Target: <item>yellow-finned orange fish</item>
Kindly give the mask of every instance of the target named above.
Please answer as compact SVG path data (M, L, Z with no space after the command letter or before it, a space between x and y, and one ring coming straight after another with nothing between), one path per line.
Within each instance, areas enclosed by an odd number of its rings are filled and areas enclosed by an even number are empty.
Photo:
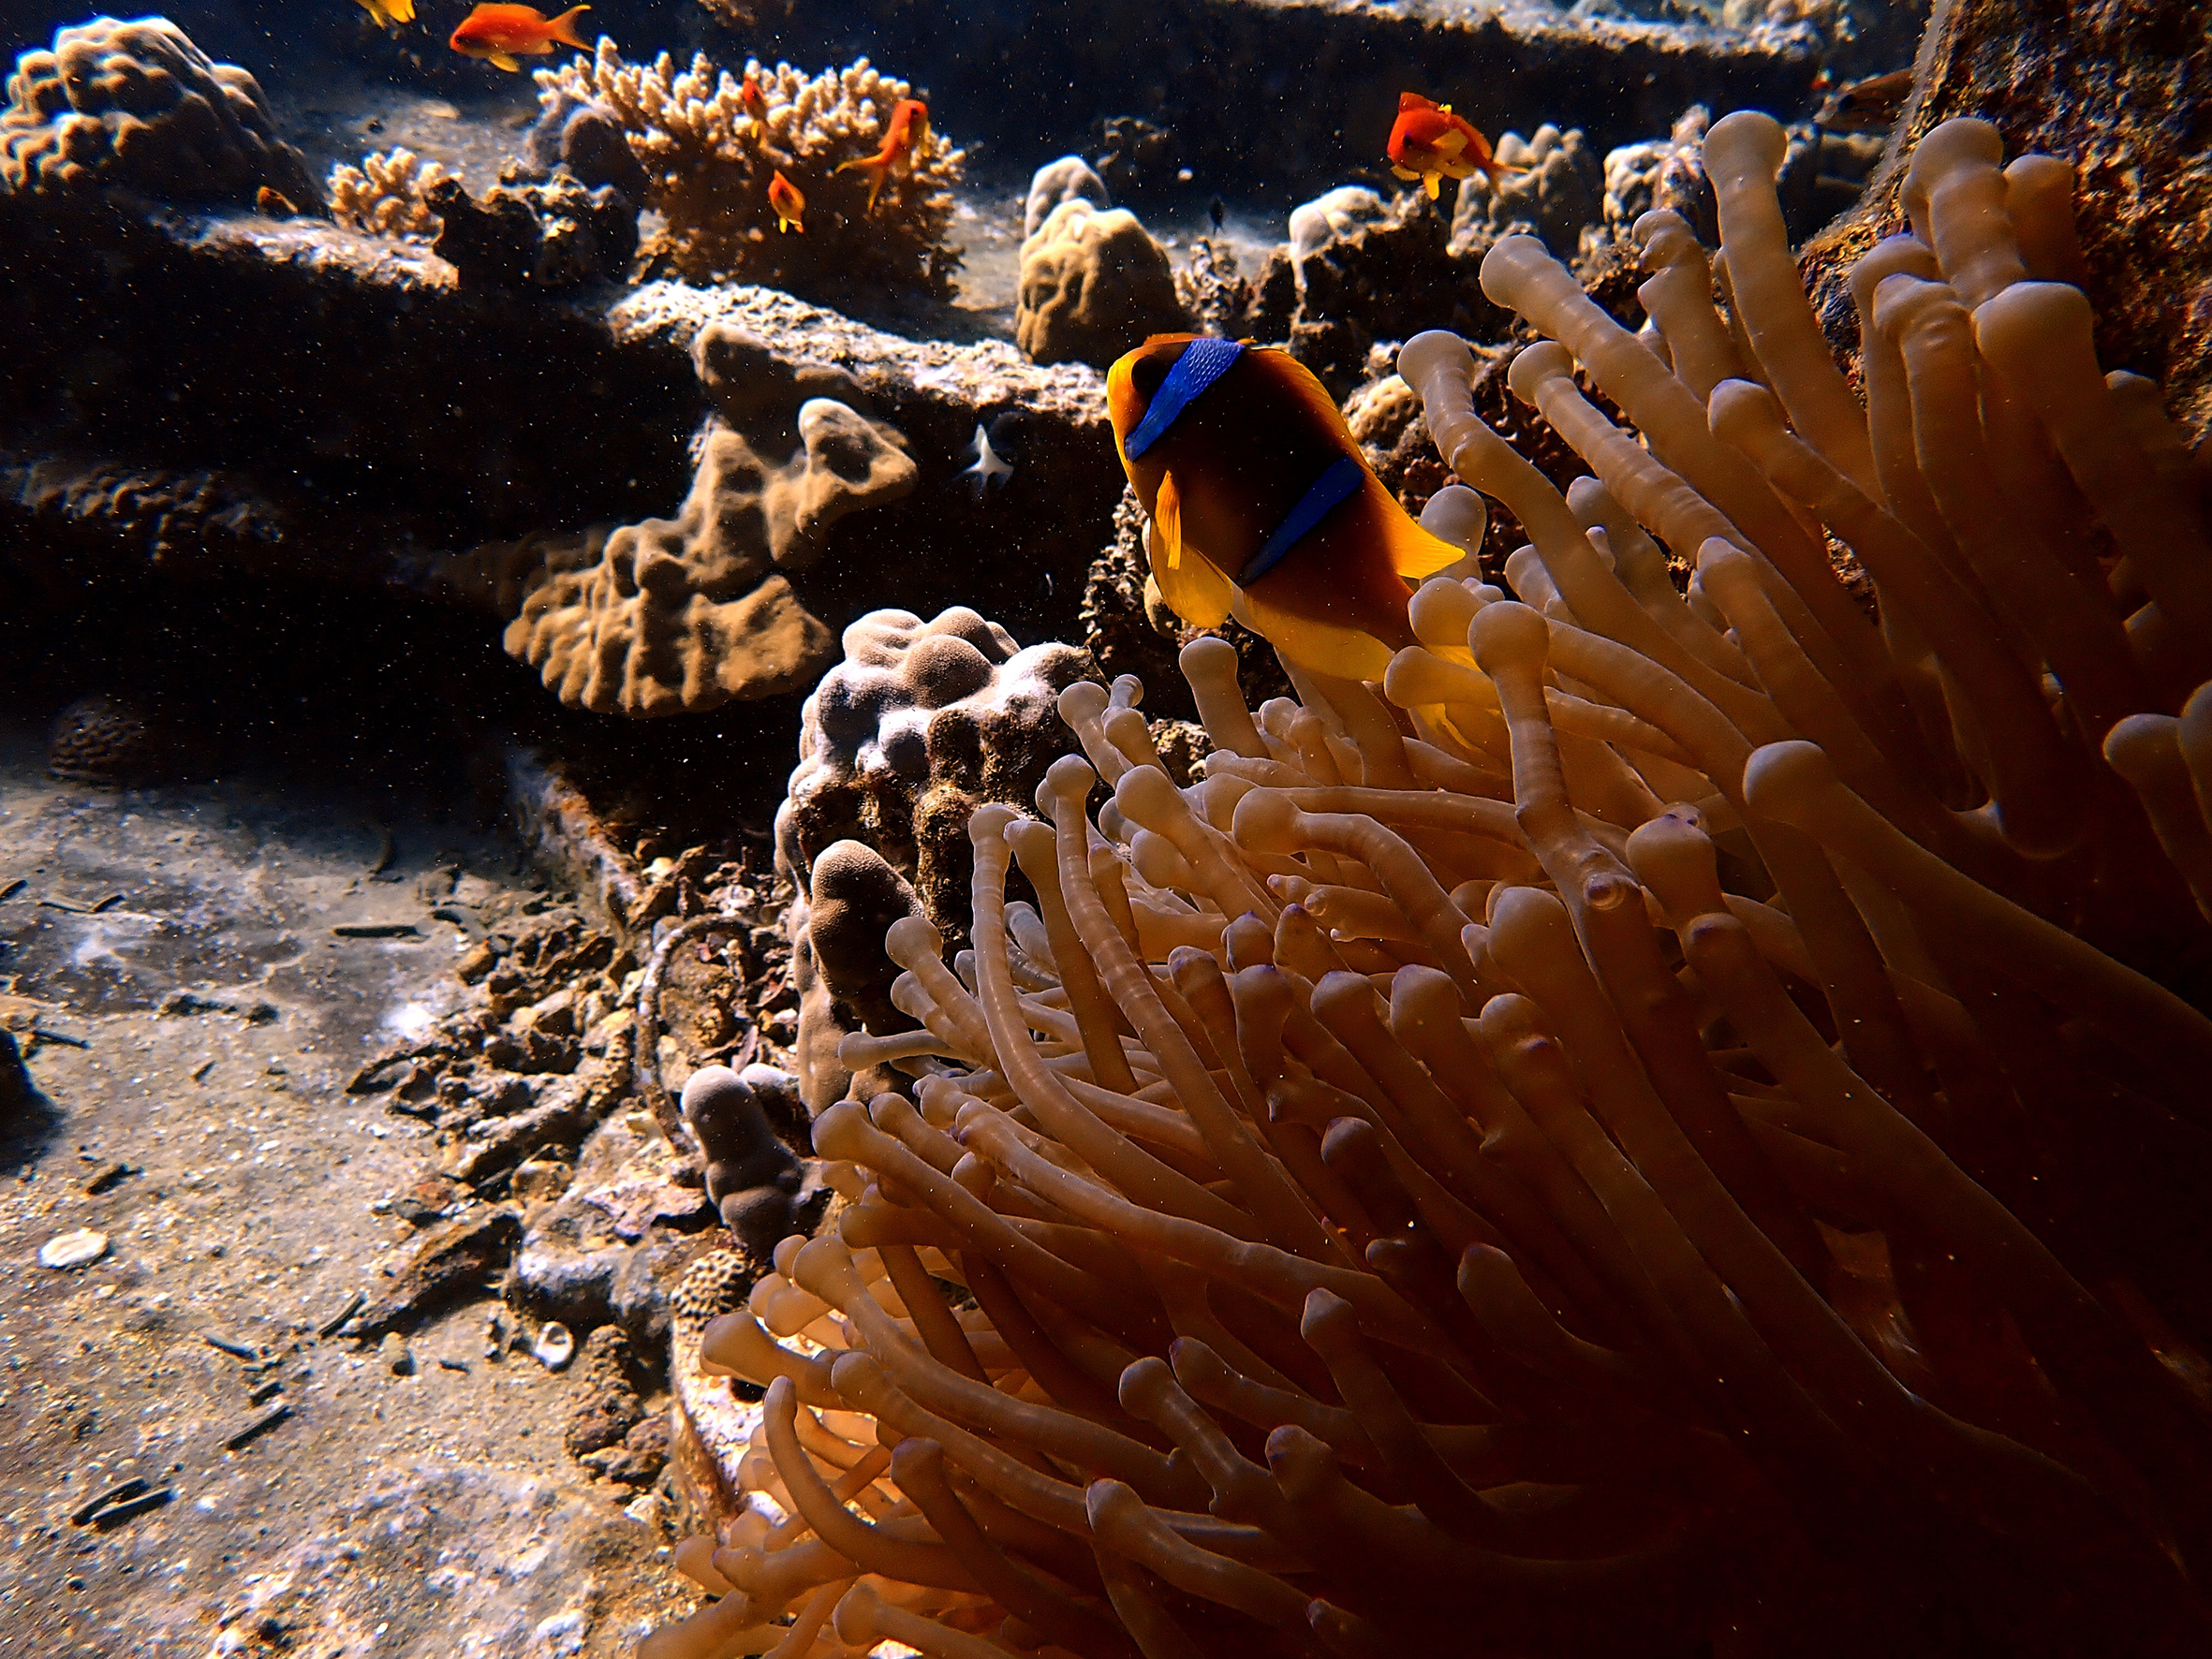
M1423 530L1371 472L1336 405L1315 377L1287 353L1209 337L1156 335L1114 363L1108 376L1109 412L1126 473L1151 519L1151 572L1167 604L1195 626L1215 626L1232 614L1305 668L1335 676L1379 681L1395 651L1415 641L1408 618L1408 580L1425 577L1462 557L1462 550Z
M589 51L592 47L576 34L574 19L590 7L579 4L551 20L528 5L491 3L479 4L455 30L449 42L452 50L465 55L487 60L504 70L520 71L519 56L550 54L560 44Z
M1494 182L1509 173L1524 170L1497 161L1486 138L1448 105L1441 105L1410 91L1400 94L1398 113L1385 151L1397 178L1420 181L1432 200L1438 196L1442 177L1464 180L1480 170Z
M766 112L765 98L757 71L749 66L745 73L740 88L740 101L742 109L756 121L764 120Z
M779 232L797 230L804 234L802 217L806 208L804 196L779 169L774 172L767 193L768 203L777 216Z
M893 170L911 171L915 154L926 140L929 131L927 107L919 100L908 98L897 102L887 124L879 151L873 156L856 158L839 165L838 173L854 168L865 171L871 183L866 211L872 213L882 187Z
M413 21L415 14L413 0L358 0L378 26L389 30Z

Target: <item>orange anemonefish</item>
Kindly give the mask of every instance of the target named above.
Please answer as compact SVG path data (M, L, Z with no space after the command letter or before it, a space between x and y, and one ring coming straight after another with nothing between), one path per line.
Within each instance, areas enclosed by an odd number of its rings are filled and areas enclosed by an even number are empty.
M1415 641L1407 615L1409 579L1423 578L1462 557L1464 551L1423 530L1370 471L1339 410L1314 375L1285 352L1208 336L1156 335L1114 363L1108 376L1109 412L1126 473L1151 519L1151 571L1166 603L1194 626L1214 627L1232 614L1305 668L1339 677L1380 680L1394 651Z
M1398 114L1386 145L1386 154L1398 179L1420 180L1431 199L1438 196L1442 177L1465 180L1480 169L1494 183L1508 173L1524 170L1497 161L1485 138L1449 105L1440 105L1413 92L1401 92Z
M778 169L774 173L766 194L769 204L777 216L779 232L797 230L804 233L802 219L805 207L804 197Z
M465 55L487 60L504 70L520 71L519 56L550 54L559 43L588 51L592 48L576 34L574 19L590 6L579 5L551 20L526 4L479 3L457 27L449 40L452 50Z
M894 169L911 171L915 153L926 140L929 133L927 107L918 99L907 98L897 102L886 125L880 149L874 156L856 158L841 164L835 170L839 172L857 168L866 172L871 182L866 211L872 213L882 186Z

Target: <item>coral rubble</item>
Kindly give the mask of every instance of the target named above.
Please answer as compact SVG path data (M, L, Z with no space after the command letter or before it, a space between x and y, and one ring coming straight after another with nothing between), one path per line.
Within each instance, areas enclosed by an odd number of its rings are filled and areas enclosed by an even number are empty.
M684 70L665 52L652 66L627 65L609 39L601 38L595 58L536 73L547 110L594 105L618 121L647 180L647 201L666 221L642 248L648 265L698 283L734 278L810 295L877 288L945 294L956 257L945 241L964 155L932 129L916 146L908 164L893 170L872 212L864 173L838 169L877 152L894 105L912 93L907 83L881 76L865 59L810 79L788 65L748 63L742 80L698 54ZM811 205L804 235L780 235L766 193L779 170ZM759 114L746 108L746 86L757 88Z
M1501 236L1518 231L1535 234L1563 258L1572 258L1580 250L1585 230L1602 222L1603 167L1578 127L1563 131L1548 123L1527 139L1510 130L1501 136L1494 153L1498 163L1520 169L1492 184L1481 172L1463 182L1453 213L1451 245L1455 253L1481 252Z
M1739 111L1706 139L1734 316L1717 311L1704 258L1674 249L1645 286L1652 335L1623 330L1533 238L1506 237L1484 258L1484 288L1546 337L1514 358L1510 383L1594 472L1562 492L1479 418L1467 343L1435 331L1408 342L1399 366L1446 461L1524 527L1514 590L1436 578L1410 598L1413 634L1379 687L1330 680L1250 708L1227 644L1196 641L1180 663L1215 748L1197 785L1175 785L1128 697L1075 684L1059 700L1084 750L1050 766L1032 819L997 803L972 812L968 951L909 915L884 935L907 1037L849 1036L840 1052L909 1066L917 1086L831 1105L813 1132L844 1211L696 1337L697 1381L729 1374L764 1391L717 1489L714 1527L675 1559L715 1601L647 1643L643 1659L688 1659L767 1640L803 1655L896 1640L935 1656L1052 1644L1069 1651L1585 1653L2198 1652L2212 1638L2208 1244L2196 1222L2212 1168L2205 964L2212 958L2212 547L2193 465L2148 382L2099 372L2063 170L1969 121L1933 128L1913 154L1903 194L1914 230L1874 247L1852 276L1867 340L1862 409L1818 330L1781 227L1782 128ZM1865 564L1880 627L1838 580L1822 531ZM1688 230L1664 213L1640 222L1647 243ZM1662 547L1696 568L1681 593Z
M462 285L554 291L618 279L627 272L638 247L637 208L609 184L589 190L573 179L558 178L545 184L494 185L480 200L470 198L457 179L446 178L428 189L424 205L440 222L434 251L457 269Z
M322 196L297 150L278 139L258 84L247 70L210 60L177 25L161 16L125 21L101 17L57 32L52 49L23 52L7 82L8 105L0 111L0 183L12 191L70 191L112 184L164 201L251 204L263 187L275 191L297 211L320 211Z

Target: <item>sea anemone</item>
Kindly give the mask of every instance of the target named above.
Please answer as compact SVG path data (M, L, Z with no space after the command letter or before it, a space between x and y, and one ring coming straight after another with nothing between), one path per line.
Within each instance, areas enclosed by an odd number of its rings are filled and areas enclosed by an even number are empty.
M2212 587L2192 462L2146 387L2096 371L2058 163L2002 159L1985 125L1949 123L1922 143L1907 195L1914 230L1870 252L1854 285L1866 323L1864 412L1811 324L1772 196L1779 128L1736 114L1708 142L1733 306L1720 314L1678 219L1644 218L1651 335L1622 330L1526 238L1493 249L1484 286L1542 330L1512 382L1595 469L1564 497L1473 416L1461 342L1423 335L1400 358L1445 457L1527 528L1512 597L1477 582L1429 581L1383 688L1304 675L1299 697L1246 707L1226 642L1198 640L1182 660L1214 749L1202 782L1177 789L1152 750L1131 681L1061 695L1085 753L1051 768L1033 821L995 804L973 815L972 948L951 964L918 915L889 930L916 1092L833 1106L814 1128L844 1207L824 1237L784 1241L748 1304L706 1328L703 1363L765 1388L732 1511L676 1561L720 1599L646 1642L645 1657L839 1653L891 1638L939 1659L1054 1647L1092 1659L1212 1653L2202 1652L2212 1638L2212 1376L2202 1195L2212 1188L2212 1023L2185 998L2202 958L2212 754ZM1874 621L1837 573L1853 555L1870 579ZM1635 423L1642 442L1598 411L1577 373ZM1036 906L1006 900L1017 863Z

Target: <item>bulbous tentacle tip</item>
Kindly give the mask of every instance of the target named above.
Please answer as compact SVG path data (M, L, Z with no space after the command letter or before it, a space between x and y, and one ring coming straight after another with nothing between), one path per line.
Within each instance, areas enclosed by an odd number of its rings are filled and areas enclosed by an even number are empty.
M1793 740L1767 744L1754 752L1746 764L1744 788L1747 806L1754 814L1805 829L1819 815L1823 799L1838 785L1834 767L1825 752L1808 741Z
M1484 671L1494 676L1502 670L1530 668L1541 670L1548 653L1549 628L1542 615L1525 604L1509 601L1485 606L1475 615L1469 628L1469 643Z

